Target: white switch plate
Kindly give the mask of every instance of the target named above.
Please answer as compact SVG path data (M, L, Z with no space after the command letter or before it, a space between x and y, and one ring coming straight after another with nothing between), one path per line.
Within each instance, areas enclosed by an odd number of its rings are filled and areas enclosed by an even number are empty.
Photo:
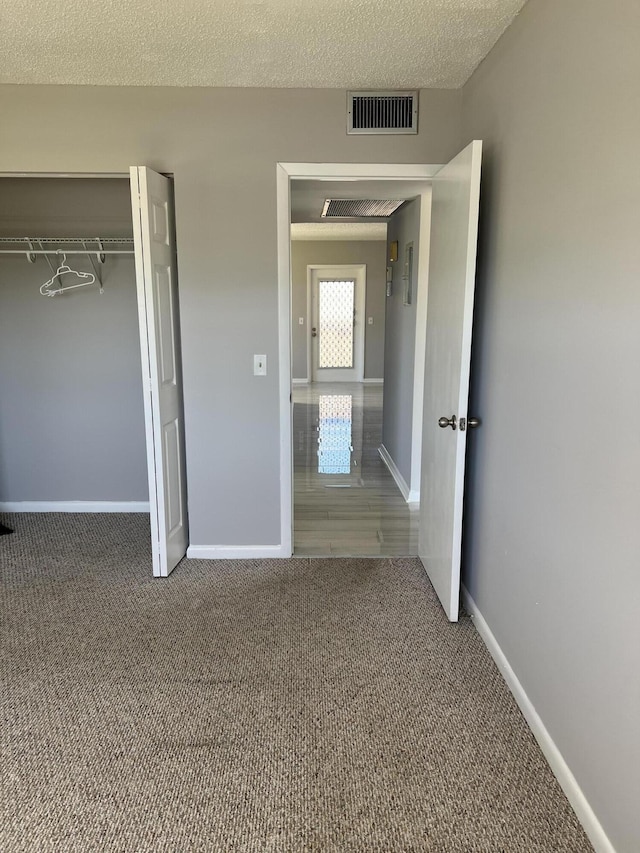
M304 323L304 317L299 317L299 325L303 325Z
M254 354L254 375L258 376L267 375L267 359L266 355L262 354L263 355Z
M374 323L374 318L372 317L368 317L368 323L369 325L373 325Z

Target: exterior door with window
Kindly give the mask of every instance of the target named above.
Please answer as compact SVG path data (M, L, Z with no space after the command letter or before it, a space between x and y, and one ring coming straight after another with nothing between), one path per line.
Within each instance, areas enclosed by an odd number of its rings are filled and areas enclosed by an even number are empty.
M311 307L310 340L311 381L316 382L362 382L364 375L365 265L341 267L310 267L310 295Z

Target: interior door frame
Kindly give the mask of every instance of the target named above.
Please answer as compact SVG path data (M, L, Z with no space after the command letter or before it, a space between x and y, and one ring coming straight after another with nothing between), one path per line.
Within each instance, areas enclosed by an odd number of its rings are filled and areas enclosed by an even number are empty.
M344 181L386 180L391 181L425 181L425 191L420 194L420 241L418 256L414 260L418 267L416 305L416 335L414 357L414 368L411 481L408 502L419 503L422 448L422 430L426 341L426 323L429 253L431 198L431 180L444 164L304 163L278 162L276 166L277 216L278 330L279 354L280 444L280 478L281 556L291 556L293 552L293 417L292 394L291 239L291 181L298 179Z
M354 368L358 370L358 378L352 381L362 382L364 378L364 365L366 330L366 298L367 276L366 264L308 264L307 269L307 373L309 383L314 381L313 358L313 342L311 333L313 312L313 282L314 274L321 270L329 271L327 279L342 277L342 272L347 270L347 279L352 277L355 281L354 307L356 311L356 318L361 313L361 331L354 335ZM330 274L333 270L337 275Z
M126 180L131 190L132 184L130 172L48 172L0 171L0 178L33 178L62 179L117 179ZM149 429L146 409L149 390L145 385L144 378L142 376L142 387L143 403L145 407L145 451L148 464L150 450L149 443L153 439ZM172 172L160 172L163 176L173 180L174 176ZM134 273L136 280L136 290L139 297L139 282L136 274ZM149 514L153 511L151 504L152 495L149 493ZM141 347L145 342L148 347L148 327L147 330L147 341L140 340ZM139 321L138 325L140 333L142 333L142 325Z

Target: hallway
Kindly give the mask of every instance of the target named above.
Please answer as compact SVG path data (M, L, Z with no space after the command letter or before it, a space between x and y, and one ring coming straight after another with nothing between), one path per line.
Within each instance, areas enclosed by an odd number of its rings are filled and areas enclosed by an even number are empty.
M419 514L417 510L409 508L378 452L382 430L383 386L354 383L320 383L293 387L294 485L294 555L299 556L411 556L417 554Z

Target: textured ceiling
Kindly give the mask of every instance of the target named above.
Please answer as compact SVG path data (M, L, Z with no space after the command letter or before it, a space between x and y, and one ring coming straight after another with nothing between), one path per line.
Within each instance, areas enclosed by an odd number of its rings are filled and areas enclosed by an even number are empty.
M295 241L316 241L320 240L343 241L384 241L386 237L387 226L386 222L352 222L348 223L295 223L291 225L291 239Z
M458 88L464 83L523 6L525 0L283 0L183 0L171 3L154 0L43 0L36 3L20 0L2 0L0 7L0 83L37 83L60 84L346 88Z

